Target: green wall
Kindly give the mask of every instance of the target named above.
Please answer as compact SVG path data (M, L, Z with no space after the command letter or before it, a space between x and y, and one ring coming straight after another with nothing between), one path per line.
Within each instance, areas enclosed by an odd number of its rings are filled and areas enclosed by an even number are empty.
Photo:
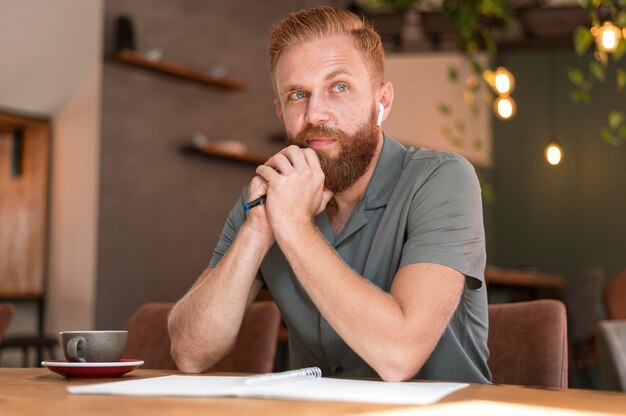
M516 76L517 86L513 94L518 104L517 116L509 122L494 121L493 133L495 166L491 173L496 199L488 224L488 235L493 240L488 243L489 263L503 267L522 265L532 265L544 270L570 275L583 266L596 265L604 267L609 278L626 266L626 144L616 148L601 141L599 130L611 107L626 112L626 93L619 97L614 91L614 81L607 86L597 85L594 89L591 103L585 105L575 104L568 98L572 88L566 76L566 67L582 67L587 62L572 53L560 52L521 52L502 55L501 60ZM549 139L551 117L554 130L563 149L564 159L558 167L549 166L543 157L543 150Z

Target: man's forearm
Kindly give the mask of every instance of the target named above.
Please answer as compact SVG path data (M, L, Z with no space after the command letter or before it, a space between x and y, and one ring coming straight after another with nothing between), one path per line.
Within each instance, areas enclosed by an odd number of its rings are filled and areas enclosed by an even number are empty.
M260 285L255 283L255 276L263 259L272 244L265 238L260 238L245 223L240 230L231 247L215 269L206 269L196 284L174 307L170 315L168 324L172 343L172 354L180 370L184 372L200 372L211 366L233 347L249 298L257 293Z
M320 312L343 340L385 380L403 380L411 377L419 370L434 348L456 306L463 285L462 275L451 273L452 278L447 281L448 275L441 278L428 270L426 265L415 265L421 276L403 276L399 273L396 279L401 278L402 293L386 293L363 278L347 266L319 233L312 223L291 232L276 236L277 241L302 285ZM301 249L306 242L307 250ZM436 268L444 266L432 265Z

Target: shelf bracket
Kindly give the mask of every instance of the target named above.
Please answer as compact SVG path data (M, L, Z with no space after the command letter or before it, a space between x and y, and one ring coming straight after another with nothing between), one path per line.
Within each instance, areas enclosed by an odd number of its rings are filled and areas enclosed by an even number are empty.
M12 133L12 143L11 172L11 176L14 178L20 177L22 173L23 163L23 150L24 134L23 129L19 128L15 128Z

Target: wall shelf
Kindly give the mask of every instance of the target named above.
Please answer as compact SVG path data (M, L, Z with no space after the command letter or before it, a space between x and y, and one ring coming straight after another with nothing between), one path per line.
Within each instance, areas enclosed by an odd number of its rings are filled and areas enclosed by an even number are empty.
M205 72L179 63L162 59L156 60L151 60L132 50L122 49L112 60L132 66L172 76L189 81L197 82L202 84L224 89L245 91L249 88L246 83L227 77L216 78Z
M205 144L200 147L198 147L192 144L181 146L181 152L188 154L196 154L213 157L223 158L255 165L263 165L272 155L246 151L242 152L235 152L223 149L218 146L210 144Z

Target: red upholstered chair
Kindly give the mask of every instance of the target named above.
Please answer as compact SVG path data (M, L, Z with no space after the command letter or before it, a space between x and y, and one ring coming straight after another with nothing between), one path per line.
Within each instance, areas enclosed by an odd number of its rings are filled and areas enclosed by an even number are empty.
M254 302L246 312L233 350L208 371L246 372L259 373L272 371L281 316L279 311L274 302ZM177 369L170 353L171 342L167 328L167 316L174 304L169 303L147 303L138 308L127 324L128 333L128 341L122 357L145 360L142 368L153 369Z
M240 330L233 350L212 367L209 371L249 372L254 373L264 373L271 372L273 368L281 319L281 315L275 302L263 301L265 302L253 302L244 316Z
M12 320L14 313L15 308L13 304L9 303L0 303L0 343L2 343L6 329L8 328Z
M623 269L606 284L604 291L604 305L607 312L607 319L626 319L626 269Z
M565 307L559 300L536 300L534 301L489 305L489 333L488 344L490 351L489 365L494 383L546 387L567 388L568 365L567 340L567 323Z
M128 340L124 351L121 357L131 359L140 359L144 361L142 368L151 369L177 369L176 365L170 354L170 348L171 342L168 331L167 324L167 318L169 313L173 306L173 303L147 303L140 306L133 314L129 320L126 327L128 331Z

